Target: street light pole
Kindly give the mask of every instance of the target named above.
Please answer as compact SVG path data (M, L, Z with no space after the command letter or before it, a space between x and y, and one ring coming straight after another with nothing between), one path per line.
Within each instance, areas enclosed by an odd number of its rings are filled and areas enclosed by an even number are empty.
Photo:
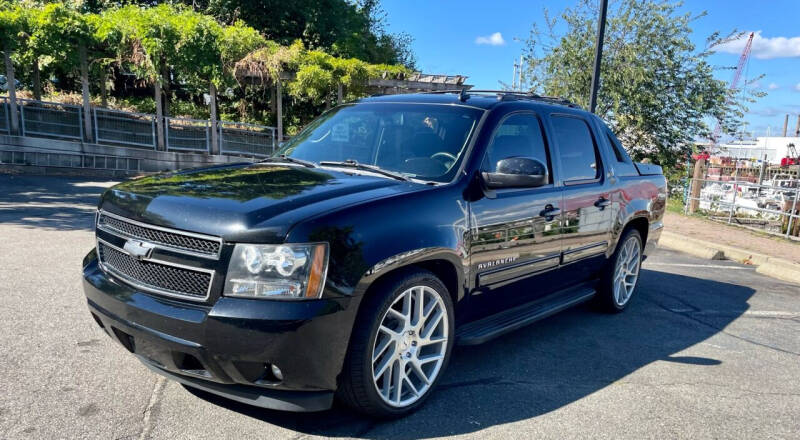
M599 21L594 62L594 68L592 78L590 97L590 112L594 113L596 109L597 99L597 93L599 85L601 60L602 56L604 35L606 22L608 0L601 0Z

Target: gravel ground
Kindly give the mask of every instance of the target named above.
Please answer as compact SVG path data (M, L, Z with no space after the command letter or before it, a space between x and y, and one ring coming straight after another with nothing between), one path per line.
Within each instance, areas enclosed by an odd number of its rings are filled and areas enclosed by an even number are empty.
M732 262L711 262L660 249L645 262L637 295L626 312L618 315L599 314L586 307L575 308L483 345L457 349L441 385L423 409L404 419L384 423L365 419L340 408L317 414L289 414L253 408L185 388L155 376L102 332L89 317L80 287L80 261L92 244L91 221L95 196L109 183L59 178L0 176L0 292L2 299L0 330L0 438L118 438L193 439L248 438L293 439L317 436L414 439L453 436L475 438L798 438L800 424L800 286L779 282Z

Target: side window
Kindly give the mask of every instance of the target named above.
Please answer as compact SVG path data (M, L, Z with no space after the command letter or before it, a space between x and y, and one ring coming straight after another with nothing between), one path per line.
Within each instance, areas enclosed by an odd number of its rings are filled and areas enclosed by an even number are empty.
M552 116L555 137L558 144L563 181L597 179L600 175L600 162L596 146L588 125L584 120L578 118L566 116Z
M625 163L630 162L621 144L614 134L607 128L606 132L609 142L615 155L617 161Z
M511 157L527 157L537 159L545 163L548 169L548 174L552 176L549 158L539 118L532 114L521 113L523 114L514 114L506 118L496 130L485 155L483 169L491 173L496 171L497 162L503 159Z

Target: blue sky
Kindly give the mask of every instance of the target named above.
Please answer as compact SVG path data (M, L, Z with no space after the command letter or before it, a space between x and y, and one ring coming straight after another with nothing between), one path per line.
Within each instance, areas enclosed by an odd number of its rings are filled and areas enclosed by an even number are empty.
M482 89L499 89L498 79L510 83L515 59L519 59L524 45L514 39L524 40L528 38L533 22L543 23L543 10L545 6L553 13L560 12L567 6L575 4L576 0L522 1L496 0L492 1L462 0L457 2L438 0L384 0L383 6L388 16L389 31L405 31L415 38L413 46L421 70L428 73L469 75L468 83ZM709 14L693 23L692 39L698 47L702 47L707 36L716 30L726 33L734 29L745 31L761 31L755 42L747 71L750 79L764 73L765 77L751 87L761 87L768 95L752 105L746 118L747 130L763 137L770 125L773 135L781 133L785 113L790 113L789 131L793 133L800 108L800 5L800 0L686 0L682 9L696 14L704 10ZM736 66L744 41L712 55L711 63L716 66ZM734 74L731 70L719 70L716 77L729 82Z

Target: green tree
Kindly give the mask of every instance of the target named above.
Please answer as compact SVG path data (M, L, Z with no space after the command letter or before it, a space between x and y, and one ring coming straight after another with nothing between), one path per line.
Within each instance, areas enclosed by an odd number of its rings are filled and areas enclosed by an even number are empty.
M68 71L78 71L80 76L83 102L83 113L85 136L91 140L91 118L89 76L89 54L95 47L95 34L87 15L61 3L48 3L35 16L29 43L34 54L46 54Z
M243 20L250 26L261 32L265 37L280 44L289 45L299 38L308 49L321 49L337 56L357 58L372 63L402 64L413 68L414 58L410 47L411 39L407 34L390 34L385 29L386 15L380 7L379 0L225 0L182 0L185 4L190 5L198 11L212 15L223 23L233 23L237 20Z
M165 104L163 87L169 85L170 71L171 66L179 62L180 53L176 49L181 41L181 33L177 8L170 5L161 5L151 8L146 8L131 5L111 10L104 14L106 25L115 27L120 33L119 57L125 68L154 86L154 98L156 106L157 140L159 149L164 149L164 122Z
M16 88L16 79L13 59L15 52L25 47L21 45L22 40L21 35L27 28L26 9L21 5L3 1L0 4L0 49L2 49L6 73L6 81L9 98L10 119L11 123L10 129L12 133L17 133L19 129L17 115Z
M672 167L690 152L695 141L710 136L709 124L719 119L727 132L736 126L743 113L743 104L734 91L729 93L726 83L713 77L713 68L707 61L714 47L739 34L733 33L722 39L717 32L708 37L706 47L698 51L689 39L692 32L690 25L697 17L678 13L679 3L659 0L623 0L610 6L604 43L597 113L609 123L635 159L648 158L666 167ZM595 1L582 0L579 5L565 10L560 17L551 19L545 14L547 27L534 26L527 44L525 78L533 91L548 95L564 97L583 106L588 104L598 14ZM562 35L556 35L555 29L566 28Z

